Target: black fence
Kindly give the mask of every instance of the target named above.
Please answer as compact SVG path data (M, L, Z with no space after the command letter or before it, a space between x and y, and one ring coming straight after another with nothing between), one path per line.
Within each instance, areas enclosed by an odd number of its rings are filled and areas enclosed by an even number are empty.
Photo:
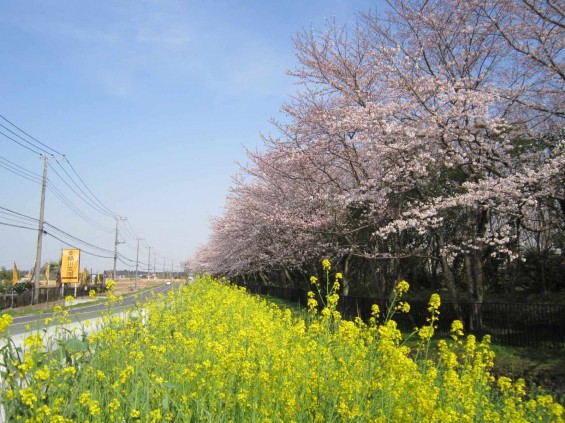
M452 320L459 319L463 321L466 333L472 333L481 338L484 334L489 334L493 343L510 346L557 348L565 348L565 304L491 303L442 303L436 333L437 337L449 337ZM364 320L369 319L373 303L379 305L382 317L386 315L390 305L389 301L372 298L349 297L341 296L337 307L343 315L349 317L358 316ZM430 315L427 301L408 301L411 311L407 314L396 312L394 318L400 330L408 332L428 324L426 320ZM257 285L245 285L248 292L272 296L305 306L307 302L307 291L297 288Z
M19 307L47 303L63 299L68 296L79 297L88 296L91 289L95 289L98 292L104 292L104 287L99 285L93 286L95 285L89 286L80 286L76 288L69 286L64 286L63 291L61 287L39 287L39 301L34 303L34 292L35 288L30 289L22 293L18 293L11 291L0 293L0 310L3 309Z

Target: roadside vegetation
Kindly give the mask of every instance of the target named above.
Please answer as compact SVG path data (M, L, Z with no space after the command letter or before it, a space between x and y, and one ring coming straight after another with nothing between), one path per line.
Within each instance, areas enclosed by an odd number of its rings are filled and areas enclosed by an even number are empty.
M412 347L407 345L394 320L395 313L410 312L402 297L410 287L404 281L396 285L393 296L397 305L389 315L381 316L377 306L369 322L344 320L336 310L341 274L330 275L330 262L324 261L325 278L312 278L312 291L306 313L295 313L225 282L206 276L132 311L125 320L107 316L103 327L89 334L86 328L74 333L62 332L50 339L44 339L41 329L24 339L25 351L20 356L10 342L2 349L3 383L2 403L7 421L187 421L358 422L468 421L563 422L563 407L548 394L538 390L528 391L523 380L514 381L505 376L494 377L492 370L494 356L487 337L481 340L463 334L460 322L453 322L451 339L438 341L437 354L430 353L435 324L440 317L441 298L434 294L429 301L430 322L412 334ZM0 331L9 324L10 317L2 316ZM316 290L326 290L323 297L316 296ZM64 311L60 310L58 319L65 320Z

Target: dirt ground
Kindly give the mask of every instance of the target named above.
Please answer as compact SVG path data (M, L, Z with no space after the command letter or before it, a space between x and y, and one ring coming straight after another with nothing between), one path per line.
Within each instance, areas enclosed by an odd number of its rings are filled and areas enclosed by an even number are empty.
M118 296L123 295L144 289L153 286L159 286L164 284L163 279L149 279L151 280L143 279L139 279L137 282L137 287L134 279L119 279L115 281L116 285L114 289L114 295Z

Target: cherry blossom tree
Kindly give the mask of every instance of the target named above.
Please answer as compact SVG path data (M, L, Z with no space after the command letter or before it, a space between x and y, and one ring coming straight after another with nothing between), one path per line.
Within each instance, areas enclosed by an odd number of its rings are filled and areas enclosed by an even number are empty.
M404 277L410 265L423 266L441 279L454 301L463 285L471 302L482 303L489 272L484 266L500 266L522 257L524 233L563 233L565 226L565 168L563 132L564 78L563 51L565 36L563 12L557 2L532 0L462 1L432 0L390 0L385 14L363 13L354 27L347 28L330 21L324 30L306 30L294 38L299 65L289 73L300 83L300 90L282 109L287 119L275 123L278 134L264 137L264 152L249 152L250 164L244 167L229 196L224 217L214 220L212 240L199 252L199 262L221 274L237 275L309 268L322 257L331 257L345 273L345 281L364 278L366 289L386 297L397 278ZM480 314L474 313L469 323L480 328Z

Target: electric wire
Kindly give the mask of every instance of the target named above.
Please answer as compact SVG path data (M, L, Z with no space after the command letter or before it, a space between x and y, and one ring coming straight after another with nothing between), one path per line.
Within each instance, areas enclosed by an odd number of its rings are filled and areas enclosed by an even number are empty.
M133 229L133 228L130 223L128 219L128 221L126 221L127 228L126 228L130 233L136 240L140 238Z
M73 244L67 242L52 234L48 232L43 232L47 235L61 242L62 243L75 249L79 249L86 254L101 258L111 259L114 257L112 256L104 256L90 252L86 250L80 248Z
M113 230L100 224L92 219L79 209L53 184L48 180L47 186L60 201L64 204L79 217L87 223L88 223L100 230L109 233L113 232Z
M44 222L44 233L74 248L78 248L77 245L82 244L99 251L103 253L111 254L114 252L106 248L100 247L87 241L85 241L53 225L48 222ZM14 216L21 219L27 219L32 221L35 223L39 221L38 219L26 215L22 213L16 212L10 209L0 206L0 213L11 217L4 217L2 218L14 221L18 223L26 223L25 221L12 219ZM136 263L136 260L131 259L118 251L116 256L120 258L120 261L129 266L133 266L134 265L123 262L125 260L131 263ZM52 233L47 231L47 227L63 235L58 235L70 238L75 241L71 243L60 238ZM32 230L36 230L36 228L31 227L0 222L3 225ZM90 252L87 253L98 257L107 258L113 258L113 256L104 256ZM137 261L138 265L146 266L148 264L141 261ZM81 252L85 249L81 247Z
M45 144L33 137L10 121L6 118L0 114L0 118L1 118L8 123L20 131L39 144L47 148L53 152L59 155L63 155L63 154Z
M48 151L40 147L38 147L18 134L13 131L7 127L0 123L0 127L1 127L5 129L23 141L30 145L47 154L49 155L53 154Z
M0 161L0 165L10 171L29 180L36 182L41 183L41 175L28 170L9 160L5 158L0 156Z
M0 225L8 226L13 227L25 229L32 230L37 230L37 228L28 227L19 225L16 225L8 223L0 222Z
M47 222L44 222L44 227L47 226L64 235L92 248L94 248L103 252L109 253L113 253L113 251L106 248L100 247L96 245L89 242L83 240L66 232Z
M127 266L131 268L135 267L135 264L131 264L124 262L120 256L118 256L117 259L119 261L126 266Z
M123 231L122 233L125 237L129 239L136 240L137 238L134 233L133 235L131 231L128 227L129 226L124 225L123 227Z
M113 254L113 251L106 248L100 247L87 241L85 241L47 222L44 222L44 233L67 245L80 249L81 251L87 251L87 254L103 258L113 258L113 256L105 256L88 251L84 249L83 245L87 246L93 249L98 250L103 253ZM1 213L8 214L5 212L9 212L19 217L37 221L39 220L2 207L0 207L3 211ZM36 227L23 226L4 222L0 222L1 225L31 230L37 230ZM120 253L117 255L123 259L135 264L135 261ZM67 237L75 242L61 239L61 236ZM50 231L52 230L62 235L57 236L51 232ZM3 219L14 220L10 218L3 217ZM26 223L21 221L15 221L18 223ZM47 228L50 228L48 232Z
M36 183L41 184L41 181L37 181L32 179L21 173L18 173L18 171L11 169L2 163L0 163L0 167L1 167L23 178Z
M7 216L9 217L4 216L0 216L1 218L5 220L22 224L30 224L30 222L29 222L13 216ZM2 212L0 212L0 214L5 214Z
M84 203L98 211L106 215L108 214L98 208L95 208L99 206L94 205L90 202L85 199L86 197L81 196L67 181L63 178L51 164L48 164L49 167L69 189L79 197Z
M94 202L92 200L89 196L76 182L73 178L61 164L57 160L57 164L69 178L73 183L80 191L85 197L80 196L61 176L60 174L56 172L54 168L50 166L57 175L73 192L94 209L103 214L107 216L113 217L113 214L109 213ZM88 198L88 201L84 200Z
M2 135L21 146L36 154L41 155L40 151L52 155L52 152L61 155L65 161L82 184L90 194L89 195L84 191L70 174L57 162L71 181L85 196L82 196L74 189L68 183L49 163L50 167L67 186L88 205L97 211L105 215L115 216L115 213L109 209L95 196L90 188L85 183L71 163L63 154L34 137L0 114L0 118L25 135L39 145L37 145L18 134L0 122L0 126L29 145L26 145L3 132L0 131ZM0 163L0 167L2 167L21 177L31 180L29 176L22 173L21 169L35 177L42 177L20 167L11 161L11 165L4 162ZM58 198L75 213L80 215L86 221L92 224L93 220L77 210L76 206L72 208L73 203L60 192ZM93 226L102 227L98 223ZM61 196L66 198L66 201L60 198ZM15 165L20 169L14 168ZM91 199L94 198L96 202Z
M106 248L100 247L87 241L85 241L75 236L70 234L54 225L53 225L48 222L44 221L44 232L46 227L50 228L61 234L90 247L107 253L113 253L113 251ZM39 223L39 219L34 218L26 215L22 213L16 212L10 209L0 206L0 213L6 214L8 212L19 217L31 220L35 223ZM26 223L21 221L18 223Z
M72 183L83 195L79 194L48 162L49 166L67 187L91 208L105 215L116 218L117 214L103 204L83 180L67 157L63 154L35 138L0 114L0 118L29 138L32 142L1 123L0 126L13 135L24 142L23 143L0 130L0 134L22 147L42 157L42 152L51 155L55 153L62 156L63 160L67 163L76 177L89 193L85 192L70 173L57 161L57 163ZM113 230L100 224L86 214L57 187L51 180L47 179L46 184L49 189L63 204L84 221L107 233L113 232ZM79 243L102 252L112 253L111 250L100 247L76 237L49 223L44 221L44 233L66 245L76 248L74 244ZM0 166L14 174L35 183L42 184L42 176L30 171L5 158L0 157ZM18 225L12 223L0 222L1 225L37 231L36 227L23 226L27 223L25 219L31 220L35 223L40 220L0 206L4 210L2 219L22 224ZM125 238L132 238L142 242L150 248L146 241L138 236L128 220L123 227L123 234ZM151 267L151 263L131 259L116 251L115 255L125 266L133 266L123 261ZM103 258L114 258L114 256L104 256L81 249L87 254ZM58 233L58 236L45 230L45 226ZM71 243L64 240L59 237L67 237L75 241ZM125 243L130 250L136 248ZM157 253L154 249L154 257L154 261L157 257Z
M81 182L92 196L100 205L102 207L108 211L113 217L117 217L117 214L115 213L103 204L90 189L76 171L67 157L65 155L64 159L70 167Z
M4 136L17 144L40 156L41 156L41 152L38 151L33 149L5 134L4 132L0 131L0 134Z
M11 217L11 215L15 215L21 218L25 218L29 220L31 220L35 223L39 221L39 220L33 217L17 212L14 211L10 209L0 206L0 213L6 214L7 216L9 212Z

